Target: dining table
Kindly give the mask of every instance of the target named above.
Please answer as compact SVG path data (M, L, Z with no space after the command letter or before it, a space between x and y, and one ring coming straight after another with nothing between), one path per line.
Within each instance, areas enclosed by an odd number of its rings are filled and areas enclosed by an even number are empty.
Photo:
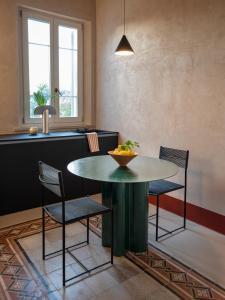
M102 188L102 204L109 207L113 208L114 237L114 256L124 256L127 251L140 252L145 252L148 248L148 195L149 185L152 181L164 179L174 176L178 172L178 168L175 164L162 159L143 156L138 156L129 163L126 167L122 167L109 155L94 156L87 157L72 161L68 164L67 169L74 175L87 179L101 182ZM111 223L110 216L104 215L102 218L102 245L109 248L111 244Z

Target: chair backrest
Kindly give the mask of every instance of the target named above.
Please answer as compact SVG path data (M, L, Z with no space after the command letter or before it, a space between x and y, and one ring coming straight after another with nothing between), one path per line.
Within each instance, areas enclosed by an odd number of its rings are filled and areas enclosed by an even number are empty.
M182 150L170 148L160 146L160 149L159 158L162 159L175 163L178 167L184 168L185 170L186 171L188 167L189 151L190 150Z
M45 188L49 190L56 195L61 198L64 199L64 188L62 176L62 172L40 161L39 162L39 178L40 182Z

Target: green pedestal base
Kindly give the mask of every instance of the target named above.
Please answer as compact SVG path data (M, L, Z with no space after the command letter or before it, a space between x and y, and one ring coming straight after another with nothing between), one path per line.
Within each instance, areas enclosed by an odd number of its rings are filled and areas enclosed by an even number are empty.
M148 183L103 183L102 196L103 194L103 204L109 207L113 206L114 214L114 256L120 256L125 255L126 251L143 252L147 250L148 232ZM111 226L110 217L104 214L103 219L102 240L103 246L111 246Z

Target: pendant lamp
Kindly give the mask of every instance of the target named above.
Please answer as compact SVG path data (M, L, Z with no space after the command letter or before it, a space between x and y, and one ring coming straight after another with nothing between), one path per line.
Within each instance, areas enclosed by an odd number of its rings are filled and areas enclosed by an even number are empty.
M125 0L124 1L124 15L123 13L124 21L124 33L115 51L115 53L116 55L125 56L133 55L134 53L134 52L125 34Z

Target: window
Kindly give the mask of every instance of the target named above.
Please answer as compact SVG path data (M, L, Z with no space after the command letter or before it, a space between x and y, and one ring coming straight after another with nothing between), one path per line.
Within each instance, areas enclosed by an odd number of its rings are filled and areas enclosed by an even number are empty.
M55 124L70 123L76 121L82 121L83 115L83 35L82 24L49 15L41 14L27 10L22 10L22 33L23 41L22 45L23 59L23 76L24 124L40 122L41 116L34 115L34 109L37 105L33 95L41 86L48 97L48 104L53 105L56 109L57 114L50 117L50 123Z

